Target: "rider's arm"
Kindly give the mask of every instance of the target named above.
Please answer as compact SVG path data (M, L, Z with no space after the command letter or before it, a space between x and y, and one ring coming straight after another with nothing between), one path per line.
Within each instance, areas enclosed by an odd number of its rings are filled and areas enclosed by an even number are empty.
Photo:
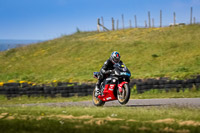
M108 74L112 73L112 70L107 70L108 68L108 60L107 60L102 67L100 71L102 74Z

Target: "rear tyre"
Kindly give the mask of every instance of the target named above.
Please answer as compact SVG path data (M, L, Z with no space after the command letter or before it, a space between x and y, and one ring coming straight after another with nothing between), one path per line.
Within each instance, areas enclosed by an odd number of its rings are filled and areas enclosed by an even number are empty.
M129 101L130 95L130 88L128 84L124 84L122 88L122 92L119 92L119 88L118 87L117 94L117 98L119 103L121 104L125 104Z
M96 106L102 106L106 103L100 99L96 97L95 96L95 90L94 88L93 95L93 104Z

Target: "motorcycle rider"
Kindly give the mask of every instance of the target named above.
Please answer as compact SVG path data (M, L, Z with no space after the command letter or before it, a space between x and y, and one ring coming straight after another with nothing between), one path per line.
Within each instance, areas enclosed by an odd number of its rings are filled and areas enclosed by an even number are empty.
M113 52L112 53L109 59L107 61L106 60L104 64L100 70L98 77L98 80L96 84L95 91L96 92L95 95L96 97L101 94L100 86L103 81L106 77L108 75L112 73L114 68L114 64L119 63L124 63L120 60L120 56L119 52L115 51Z

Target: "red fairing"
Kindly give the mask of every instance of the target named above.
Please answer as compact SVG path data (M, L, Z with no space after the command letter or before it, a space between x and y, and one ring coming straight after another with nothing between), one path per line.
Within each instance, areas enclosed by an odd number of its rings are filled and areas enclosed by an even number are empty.
M122 92L122 88L124 84L128 84L128 82L124 81L125 82L120 82L122 83L118 84L119 92Z
M107 84L105 87L104 91L103 92L104 95L100 96L97 97L103 101L107 101L116 100L118 99L115 97L113 92L116 85L114 84Z

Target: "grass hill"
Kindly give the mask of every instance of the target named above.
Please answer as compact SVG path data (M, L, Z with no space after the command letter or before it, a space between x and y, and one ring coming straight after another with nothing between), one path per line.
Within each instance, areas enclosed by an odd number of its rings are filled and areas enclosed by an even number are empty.
M153 28L146 29L144 28L136 28L116 31L102 32L101 33L95 32L82 32L48 41L36 44L8 50L9 51L0 52L0 81L5 82L12 80L19 81L24 80L39 83L53 82L53 80L62 81L76 81L80 82L91 81L95 81L92 75L94 71L99 71L105 60L109 58L111 52L116 51L120 52L122 60L130 70L133 78L161 77L184 78L200 73L200 25L188 25L190 26L175 27Z

